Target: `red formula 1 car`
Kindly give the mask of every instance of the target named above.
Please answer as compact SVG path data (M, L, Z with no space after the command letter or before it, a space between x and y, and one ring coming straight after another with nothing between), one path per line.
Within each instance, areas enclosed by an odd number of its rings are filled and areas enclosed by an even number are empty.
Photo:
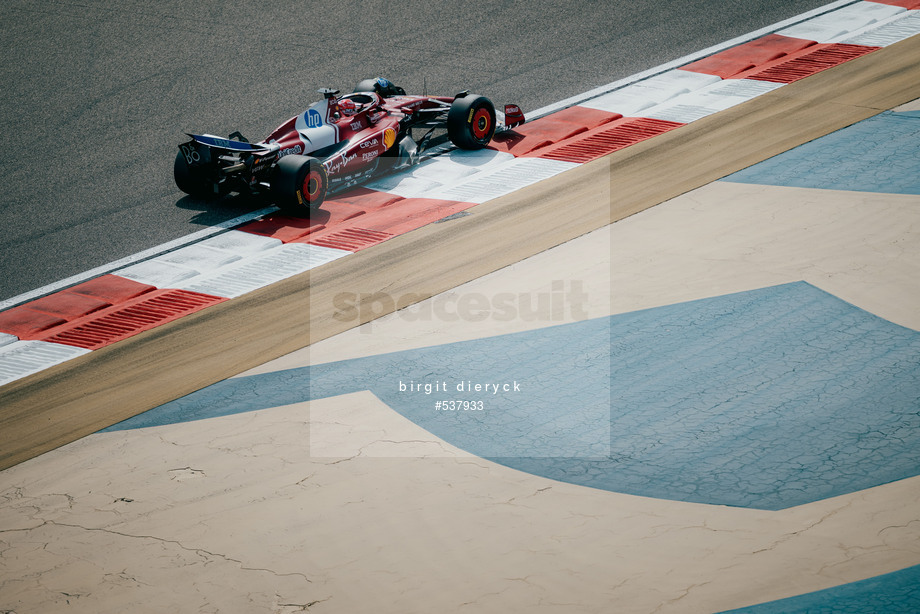
M340 96L337 90L322 89L323 99L281 125L263 141L251 144L238 131L225 138L209 135L188 134L192 139L181 144L173 166L176 185L185 193L198 197L216 197L232 192L269 195L279 207L291 213L305 214L322 203L327 193L355 186L382 172L405 168L418 161L420 153L429 146L436 131L446 128L446 136L455 146L465 149L479 149L487 146L496 130L511 128L524 122L523 112L515 105L506 105L503 124L499 124L494 106L488 98L463 92L453 97L407 96L404 90L381 78L360 81L354 93Z

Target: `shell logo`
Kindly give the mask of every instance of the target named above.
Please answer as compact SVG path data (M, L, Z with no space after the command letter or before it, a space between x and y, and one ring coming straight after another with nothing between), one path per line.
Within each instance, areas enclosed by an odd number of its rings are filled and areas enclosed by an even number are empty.
M397 134L395 130L391 128L387 128L384 132L383 136L383 140L385 148L388 149L395 143Z

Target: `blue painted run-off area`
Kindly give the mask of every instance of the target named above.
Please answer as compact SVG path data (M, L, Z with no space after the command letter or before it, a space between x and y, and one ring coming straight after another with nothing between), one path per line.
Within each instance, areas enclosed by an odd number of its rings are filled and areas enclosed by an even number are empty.
M920 194L920 112L893 112L889 111L825 136L726 177L724 181L767 185L902 194Z
M859 490L920 474L920 335L863 311L802 281L758 290L512 334L227 380L122 423L109 430L154 426L263 409L367 389L415 423L460 448L532 474L602 489L659 498L777 510ZM483 401L483 411L437 411L437 400ZM458 392L467 382L499 388Z
M920 566L914 566L902 570L816 592L731 611L732 614L912 614L920 613Z

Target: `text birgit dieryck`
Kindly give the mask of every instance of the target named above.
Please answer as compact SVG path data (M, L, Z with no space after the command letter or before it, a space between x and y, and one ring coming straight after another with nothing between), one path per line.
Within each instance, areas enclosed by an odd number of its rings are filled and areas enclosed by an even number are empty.
M498 383L491 382L477 383L470 380L462 380L450 385L444 380L420 383L413 380L406 382L399 380L398 387L399 392L420 392L426 394L431 394L437 392L446 392L451 389L460 392L482 392L496 395L500 392L521 392L520 383L515 380L510 382Z

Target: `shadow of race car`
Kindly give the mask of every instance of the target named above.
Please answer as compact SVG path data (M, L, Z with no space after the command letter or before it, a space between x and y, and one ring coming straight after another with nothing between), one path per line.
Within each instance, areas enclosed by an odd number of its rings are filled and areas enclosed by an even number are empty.
M288 213L303 215L320 206L327 194L348 189L382 173L403 169L415 164L433 142L432 136L439 130L458 148L474 150L486 147L497 130L509 129L524 123L524 115L517 105L506 105L500 122L493 104L487 97L462 92L452 97L409 95L386 79L377 78L360 81L352 94L342 95L334 89L321 89L322 99L280 126L263 141L251 143L237 131L226 138L211 135L188 134L191 140L180 144L174 165L174 179L180 190L198 198L215 198L231 192L266 195Z

